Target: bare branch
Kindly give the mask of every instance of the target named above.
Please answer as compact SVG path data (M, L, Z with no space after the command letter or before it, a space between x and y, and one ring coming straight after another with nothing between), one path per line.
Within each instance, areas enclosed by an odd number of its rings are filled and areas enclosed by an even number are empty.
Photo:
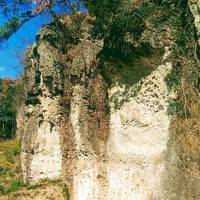
M17 22L17 24L15 26L11 27L8 28L8 26L9 22L5 24L6 25L0 27L0 30L2 30L2 33L0 35L0 43L1 43L6 40L7 40L15 33L27 22L33 18L41 14L47 8L51 10L53 0L38 0L36 4L36 9L35 9L31 11L26 11L26 15L24 16L23 14L23 20ZM14 18L11 20L16 19L18 18Z

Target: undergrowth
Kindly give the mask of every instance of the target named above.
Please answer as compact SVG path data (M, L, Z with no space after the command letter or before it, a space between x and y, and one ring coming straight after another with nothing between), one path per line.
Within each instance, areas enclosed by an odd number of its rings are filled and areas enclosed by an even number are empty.
M63 184L61 180L56 180L52 181L48 180L41 180L39 183L35 184L27 184L23 182L22 170L20 160L21 145L19 141L15 139L16 140L0 140L0 197L5 195L9 195L11 193L21 190L25 191L28 190L33 190L43 188L48 186L49 185L56 185L60 186L63 191L63 193L66 197L66 199L69 199L69 193L67 187Z
M177 4L173 15L174 21L176 25L176 29L173 33L175 40L176 45L171 59L174 64L172 72L167 78L167 82L170 89L176 91L177 97L172 103L171 101L170 111L172 115L171 130L171 136L170 141L171 145L169 146L171 152L175 152L177 158L177 164L183 172L180 176L183 177L189 177L185 179L186 183L188 178L194 174L198 173L200 168L200 156L199 158L200 150L200 103L200 63L198 59L198 47L196 35L196 30L194 26L194 20L192 15L189 9L187 0L182 0Z
M15 140L0 140L0 194L5 194L16 191L17 190L25 186L24 185L22 178L22 171L20 161L20 145L19 141Z

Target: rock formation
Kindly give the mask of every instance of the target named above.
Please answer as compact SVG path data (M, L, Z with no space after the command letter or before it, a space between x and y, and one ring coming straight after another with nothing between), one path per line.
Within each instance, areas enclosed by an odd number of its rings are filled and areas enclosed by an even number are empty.
M170 171L177 167L171 166L167 156L171 157L175 154L169 150L171 136L170 127L170 116L168 112L170 102L176 98L176 94L167 86L166 79L173 68L173 49L177 47L171 33L171 27L161 23L157 29L148 24L134 50L128 63L119 58L101 57L104 40L92 40L88 30L90 27L84 18L81 25L81 35L77 43L68 46L67 51L63 51L54 44L56 40L55 32L48 26L44 27L39 33L35 44L29 57L32 72L29 76L32 86L28 94L23 120L22 151L22 160L24 180L31 183L37 182L42 179L60 179L68 186L71 200L120 200L191 199L200 199L200 192L194 188L196 194L188 190L188 197L184 198L184 193L178 194L169 188L174 187L170 181ZM115 69L113 73L105 75L99 68L100 63ZM62 16L62 22L67 26L71 23L70 18ZM191 2L192 13L197 15L197 4ZM195 25L199 27L199 18L195 15ZM106 79L109 75L111 83ZM200 184L197 179L196 184Z

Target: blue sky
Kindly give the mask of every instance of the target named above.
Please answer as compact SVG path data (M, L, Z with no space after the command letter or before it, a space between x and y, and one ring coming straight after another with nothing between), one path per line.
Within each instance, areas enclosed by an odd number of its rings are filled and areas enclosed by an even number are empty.
M51 21L51 17L48 13L43 13L43 14L31 19L31 20L26 23L14 34L9 39L9 40L0 45L0 78L10 77L16 79L22 71L23 70L23 66L21 63L24 50L30 45L34 43L36 34L40 29L42 25L47 23ZM71 11L66 7L60 7L55 5L54 10L55 11L60 14L63 13L68 13ZM0 26L4 24L8 19L7 19L2 15L1 14L1 8L0 10ZM86 12L85 6L81 5L81 10L85 12ZM71 0L71 3L76 2L81 2L78 0ZM7 1L12 3L13 0L9 0Z
M50 20L50 16L46 14L42 14L42 15L36 17L32 19L26 23L18 30L16 34L15 34L7 41L0 45L0 78L10 77L13 78L17 78L20 73L23 69L23 65L21 63L23 53L26 47L33 43L35 40L35 36L41 27L41 25L49 22ZM7 20L1 14L0 17L0 25L4 23Z

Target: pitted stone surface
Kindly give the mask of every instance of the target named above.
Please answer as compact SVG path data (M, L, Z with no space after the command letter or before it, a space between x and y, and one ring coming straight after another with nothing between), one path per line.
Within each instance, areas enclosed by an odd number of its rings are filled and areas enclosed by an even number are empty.
M76 46L70 48L68 52L69 61L66 70L66 79L61 79L55 64L56 57L49 58L51 51L47 50L46 54L42 55L34 61L39 71L38 82L35 87L38 92L36 98L37 105L26 105L24 136L23 137L23 149L22 156L24 176L25 180L29 182L36 182L44 178L53 179L63 178L69 189L72 200L106 200L140 200L161 198L162 197L160 184L165 163L164 156L168 139L170 119L167 113L167 109L170 97L165 80L172 67L166 60L170 53L167 47L161 64L146 77L127 89L125 85L116 83L107 89L105 82L100 74L96 70L96 56L101 50L101 42L93 43L86 39L84 39ZM37 47L37 53L42 54L42 48L49 45L47 43L41 44ZM55 93L63 87L63 92L62 96ZM45 70L49 65L50 71ZM52 82L47 81L51 76Z
M46 41L42 39L42 33L49 30L44 29L38 35L40 39L33 47L30 55L31 65L29 71L34 71L26 78L30 79L30 85L23 116L24 124L22 136L22 152L21 156L24 179L27 182L36 182L42 179L57 179L61 177L62 162L61 141L59 129L61 118L61 111L60 102L62 87L62 72L61 74L62 67L59 59L62 57L61 53L54 47L53 47Z
M143 66L137 65L144 70L148 67L148 72L138 80L133 77L138 73L124 76L138 81L126 81L117 82L116 79L109 88L106 79L98 70L98 56L102 51L104 41L89 41L89 34L84 33L78 44L71 45L67 50L66 55L62 55L56 48L51 46L47 41L35 45L32 54L32 64L35 71L34 75L35 81L25 108L22 148L22 158L24 177L27 182L36 182L42 179L62 179L69 189L71 200L167 200L168 196L165 196L163 179L169 180L166 156L168 152L173 158L173 153L169 153L170 123L170 116L168 116L169 102L177 96L170 92L165 79L171 71L173 64L169 61L171 53L171 31L167 28L163 33L165 40L156 40L156 36L150 37L151 30L143 33L143 39L153 48L165 47L165 52L162 58L157 58ZM140 57L142 62L134 63L134 67L139 63L151 61L152 57L148 57L144 59ZM40 35L40 41L46 33L44 29ZM63 57L65 62L60 64ZM157 63L155 67L149 65ZM155 31L155 35L160 34ZM127 63L123 63L125 67Z
M116 109L112 101L111 103L110 134L107 151L109 155L108 164L108 194L109 192L108 199L112 200L117 199L130 200L135 199L139 200L148 199L161 199L161 192L159 188L161 181L165 163L164 154L167 148L168 137L169 133L170 121L167 111L169 100L169 94L165 80L165 78L172 68L170 63L165 64L161 65L147 77L141 80L139 90L135 97L131 97L122 104L120 108ZM116 98L122 99L127 97L119 95L123 93L123 87L118 85L109 91L110 97L112 100L114 95L116 100Z
M62 157L60 142L59 129L59 98L49 99L49 98L41 99L41 105L34 107L29 106L29 109L27 109L27 115L31 115L26 122L24 130L28 132L24 136L22 146L22 159L24 175L24 179L28 181L35 182L39 180L48 178L49 179L55 179L60 178L61 171Z

